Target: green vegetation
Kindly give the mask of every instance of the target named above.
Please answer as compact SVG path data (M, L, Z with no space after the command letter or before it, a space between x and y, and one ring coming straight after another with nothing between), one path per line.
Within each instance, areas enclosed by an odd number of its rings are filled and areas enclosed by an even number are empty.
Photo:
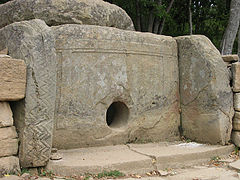
M116 178L117 177L122 177L126 175L116 170L113 171L105 171L101 173L100 172L97 176L97 178L101 179L99 178L108 177L112 177Z

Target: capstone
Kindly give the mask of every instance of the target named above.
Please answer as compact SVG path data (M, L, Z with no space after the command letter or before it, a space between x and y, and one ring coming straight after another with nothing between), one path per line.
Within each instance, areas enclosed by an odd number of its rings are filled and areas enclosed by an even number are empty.
M127 30L134 30L133 23L131 19L124 10L117 6L109 3L102 0L56 0L13 0L9 2L0 5L0 28L15 22L34 19L41 19L45 21L49 26L54 26L64 24L84 24L104 26L114 27Z

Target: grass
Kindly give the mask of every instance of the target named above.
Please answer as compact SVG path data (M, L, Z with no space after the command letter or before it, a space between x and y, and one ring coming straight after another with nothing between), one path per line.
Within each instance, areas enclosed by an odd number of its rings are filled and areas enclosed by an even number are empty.
M108 177L122 177L126 175L124 174L123 173L116 170L113 171L105 171L101 173L100 172L97 176L97 178L101 179L99 178Z
M219 156L215 156L210 159L213 161L219 161L221 158Z

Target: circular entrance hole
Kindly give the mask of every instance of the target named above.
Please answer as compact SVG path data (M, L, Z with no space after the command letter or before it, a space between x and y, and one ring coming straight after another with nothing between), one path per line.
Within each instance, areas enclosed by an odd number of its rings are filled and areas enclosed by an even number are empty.
M128 124L127 123L129 114L129 110L127 106L124 103L120 102L113 102L109 107L107 110L106 117L107 125L112 128L119 128L123 127Z

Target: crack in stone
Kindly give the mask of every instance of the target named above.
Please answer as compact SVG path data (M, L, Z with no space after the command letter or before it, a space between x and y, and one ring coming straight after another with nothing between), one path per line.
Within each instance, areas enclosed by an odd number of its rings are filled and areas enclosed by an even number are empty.
M151 158L152 166L153 166L153 170L157 171L158 169L157 170L157 165L156 164L157 160L156 156L146 154L139 152L138 151L131 148L129 144L126 144L126 145L129 149L131 151L144 156Z

